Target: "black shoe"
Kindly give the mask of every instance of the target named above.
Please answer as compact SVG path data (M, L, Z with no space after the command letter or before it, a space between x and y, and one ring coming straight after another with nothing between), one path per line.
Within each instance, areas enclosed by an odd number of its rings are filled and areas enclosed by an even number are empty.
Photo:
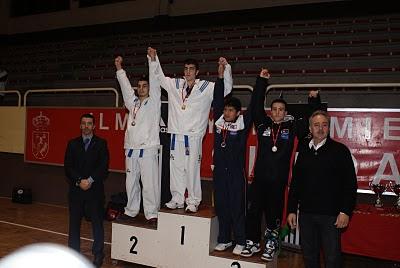
M118 216L117 219L120 220L124 221L128 220L132 220L136 218L131 216L130 216L126 214L122 214Z
M100 268L101 267L103 263L104 255L97 255L94 257L93 264L94 264L96 268Z
M157 225L158 219L156 218L152 218L147 221L149 225L156 227Z

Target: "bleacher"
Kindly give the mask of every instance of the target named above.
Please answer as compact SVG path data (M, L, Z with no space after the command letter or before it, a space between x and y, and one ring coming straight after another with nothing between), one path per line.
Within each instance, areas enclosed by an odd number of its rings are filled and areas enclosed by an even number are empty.
M165 74L171 76L180 76L182 72L182 61L189 56L198 59L200 63L200 74L202 78L214 80L217 74L216 63L219 56L226 56L232 65L235 83L252 85L261 67L268 67L273 75L273 83L332 83L355 82L400 82L400 14L388 14L350 18L346 17L333 19L253 23L245 25L216 26L182 30L150 32L136 32L121 34L112 34L96 37L49 42L36 41L10 46L2 50L0 64L9 70L9 79L8 88L22 90L40 88L116 87L113 60L116 55L124 56L125 68L132 79L136 78L147 71L146 48L151 45L157 49Z

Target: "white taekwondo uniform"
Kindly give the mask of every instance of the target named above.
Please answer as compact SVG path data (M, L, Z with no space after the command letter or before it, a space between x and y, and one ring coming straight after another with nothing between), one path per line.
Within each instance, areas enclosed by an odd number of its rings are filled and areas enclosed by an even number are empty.
M161 85L168 93L168 131L171 135L170 176L170 188L172 196L171 200L179 204L185 204L198 206L202 199L200 172L200 168L202 152L202 139L205 133L208 122L210 109L213 98L214 86L214 82L197 79L191 91L190 95L186 98L186 89L188 85L185 78L173 78L165 77L157 56L155 61L150 61L149 66L149 76L154 75ZM224 93L226 95L230 93L232 89L232 74L230 65L225 66L224 77L225 88ZM184 196L186 188L188 192L188 196L186 200Z
M142 182L143 206L146 219L157 218L158 212L160 205L160 187L158 157L158 152L160 143L159 134L159 127L161 108L161 93L159 84L157 80L149 80L149 97L145 99L141 102L133 90L124 70L117 70L117 78L122 90L125 107L129 110L129 114L124 142L126 173L126 189L128 198L128 202L125 208L125 214L132 217L136 216L139 212L140 208L141 192L139 181L140 177Z

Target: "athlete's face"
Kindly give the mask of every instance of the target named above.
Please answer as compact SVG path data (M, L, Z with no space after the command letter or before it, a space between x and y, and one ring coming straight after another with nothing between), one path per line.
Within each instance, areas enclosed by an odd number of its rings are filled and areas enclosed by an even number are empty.
M223 116L225 121L227 122L231 122L235 121L235 119L239 116L240 112L241 111L236 111L236 109L234 107L230 106L226 106L224 107Z
M318 144L319 143L326 138L327 138L329 131L329 120L323 115L316 115L310 120L310 124L309 128L312 135L313 136L314 144Z
M184 75L187 81L190 82L194 81L199 72L199 70L197 70L195 65L193 64L185 64L184 67Z
M273 121L278 123L282 121L284 121L283 120L287 113L286 108L284 103L278 102L276 102L272 104L271 111L271 117L273 120Z
M139 98L147 98L149 95L149 83L146 81L139 81L138 84L137 89L137 93Z
M82 117L80 125L81 133L86 136L94 134L93 133L93 131L95 127L94 123L92 118L90 118Z

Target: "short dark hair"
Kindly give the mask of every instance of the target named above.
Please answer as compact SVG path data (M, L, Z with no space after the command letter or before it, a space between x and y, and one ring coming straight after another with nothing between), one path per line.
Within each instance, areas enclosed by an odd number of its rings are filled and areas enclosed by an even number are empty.
M285 108L286 111L287 106L287 102L283 99L281 98L277 98L279 99L274 99L271 104L270 107L272 109L273 104L277 103L281 103L284 104Z
M82 115L81 114L80 121L82 121L82 118L91 118L93 121L93 125L95 123L95 119L93 115L89 113L86 113Z
M149 82L149 76L145 74L143 74L140 78L139 76L138 82L141 81L147 81L148 84Z
M190 58L186 59L185 58L184 65L188 65L193 64L195 66L196 70L199 70L199 64L197 60Z
M241 101L237 98L233 97L229 97L225 99L224 103L224 107L232 107L237 111L235 112L240 112L241 110Z

